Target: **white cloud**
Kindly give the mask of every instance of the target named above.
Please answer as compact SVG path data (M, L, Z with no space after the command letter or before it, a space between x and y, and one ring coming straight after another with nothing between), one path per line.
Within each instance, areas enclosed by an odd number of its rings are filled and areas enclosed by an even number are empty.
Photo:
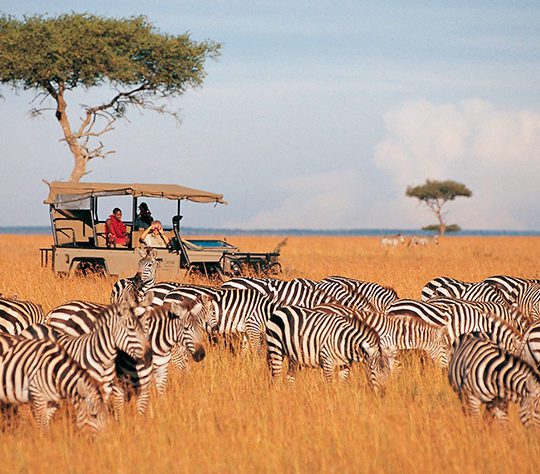
M539 225L537 212L532 204L539 198L538 188L540 149L540 113L526 110L504 111L487 102L474 99L459 102L437 105L427 101L408 102L384 115L387 135L375 148L374 163L390 174L396 193L402 196L407 185L419 184L426 179L453 179L464 182L473 190L473 198L465 204L459 200L448 205L454 215L459 215L459 223L470 228L509 228L534 229ZM401 199L388 206L400 211L404 222L420 225L426 221L415 218L410 207L401 205Z
M267 228L300 228L323 229L348 228L362 227L358 222L358 218L363 209L361 197L366 190L359 170L335 170L285 178L277 183L278 189L285 197L277 207L259 212L253 217L241 223L231 221L230 226L235 227L239 226L248 229Z

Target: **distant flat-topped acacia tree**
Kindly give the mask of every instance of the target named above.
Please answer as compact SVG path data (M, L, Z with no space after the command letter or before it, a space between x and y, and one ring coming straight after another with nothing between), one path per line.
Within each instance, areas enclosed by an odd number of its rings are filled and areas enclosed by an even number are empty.
M406 196L411 197L415 197L425 204L433 211L436 216L438 221L438 225L432 225L422 228L425 230L438 230L440 236L444 235L446 231L456 231L461 229L456 224L448 225L444 222L444 214L443 208L448 201L452 201L457 197L468 197L472 196L472 191L467 188L464 184L450 180L441 181L433 180L426 180L425 184L407 187Z
M25 17L22 21L10 16L0 16L0 83L16 90L35 90L34 102L40 103L30 111L35 116L48 110L43 99L53 99L55 117L62 128L63 138L72 153L75 162L69 180L77 183L87 172L88 161L96 157L104 157L112 151L106 151L99 137L112 130L115 120L124 116L129 108L148 109L178 117L177 113L156 102L162 99L181 95L189 88L200 87L206 74L204 67L206 58L218 58L221 44L211 41L195 42L186 34L175 36L161 33L143 16L119 19L73 13L50 18L41 15ZM81 105L84 114L74 129L74 119L68 119L66 93L80 87L86 91L107 84L112 90L110 100L93 106Z

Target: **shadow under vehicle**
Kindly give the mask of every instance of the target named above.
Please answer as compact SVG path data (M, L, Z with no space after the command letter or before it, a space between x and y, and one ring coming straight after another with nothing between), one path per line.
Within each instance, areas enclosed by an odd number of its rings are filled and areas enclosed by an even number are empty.
M42 266L48 266L50 261L53 272L64 275L98 273L114 276L132 275L140 257L138 251L140 237L143 231L134 228L139 198L160 198L177 201L177 213L171 219L172 227L164 229L171 240L168 248L156 248L160 274L172 278L181 278L187 274L196 271L208 276L240 275L244 273L255 274L276 274L280 272L279 251L266 253L240 252L238 248L223 240L209 239L186 239L180 235L180 204L182 200L200 203L226 204L222 195L177 185L165 184L74 183L66 182L51 182L49 186L49 195L44 202L49 208L53 239L53 247L40 249ZM105 231L105 218L98 218L98 202L101 197L132 196L132 220L123 220L130 238L130 246L111 246Z

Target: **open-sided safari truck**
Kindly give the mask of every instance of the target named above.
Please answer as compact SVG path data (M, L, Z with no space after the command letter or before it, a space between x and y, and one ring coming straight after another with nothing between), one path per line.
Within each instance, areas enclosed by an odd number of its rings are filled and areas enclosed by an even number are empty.
M180 278L190 271L197 271L207 275L239 275L246 271L257 273L278 273L281 269L279 262L279 252L263 253L239 252L238 248L222 240L189 240L180 236L180 202L184 200L200 203L216 203L226 204L222 195L177 185L148 184L86 183L51 182L49 194L44 203L49 205L53 239L53 247L40 249L42 266L48 266L50 260L54 272L66 275L93 272L122 276L134 274L140 256L138 251L140 236L144 230L134 228L139 198L161 198L178 201L176 215L171 217L171 228L162 223L171 243L168 248L156 248L160 275L172 278ZM102 197L132 196L131 220L127 220L128 212L122 217L130 239L130 246L111 246L105 231L105 222L110 212L109 208L98 214L98 202Z

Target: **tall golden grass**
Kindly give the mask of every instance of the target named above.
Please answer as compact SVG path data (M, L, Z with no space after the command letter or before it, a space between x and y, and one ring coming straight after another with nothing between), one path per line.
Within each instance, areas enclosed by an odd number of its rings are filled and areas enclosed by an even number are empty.
M403 371L390 379L384 399L376 396L367 388L361 366L353 370L349 384L324 384L320 371L301 370L296 385L271 385L264 359L255 355L235 356L223 350L210 348L206 359L201 364L192 364L188 373L172 372L167 393L163 398L152 397L147 417L137 416L131 402L121 423L110 420L107 430L93 442L77 433L66 409L59 411L48 434L38 433L26 409L13 425L3 425L0 446L0 472L240 472L251 471L274 472L537 472L540 465L540 434L521 427L514 407L508 431L492 424L476 427L462 415L460 403L448 384L446 374L429 362L424 364L415 353L403 357ZM446 275L470 281L501 273L532 278L540 278L540 237L445 238L438 247L381 249L377 238L292 237L282 250L283 278L303 277L319 279L334 273L393 286L401 297L419 298L422 285L435 276ZM113 281L99 278L60 278L39 267L38 248L51 244L47 236L5 236L0 236L0 293L39 302L46 310L73 298L107 303ZM244 249L271 250L281 238L273 237L236 237L232 240Z

